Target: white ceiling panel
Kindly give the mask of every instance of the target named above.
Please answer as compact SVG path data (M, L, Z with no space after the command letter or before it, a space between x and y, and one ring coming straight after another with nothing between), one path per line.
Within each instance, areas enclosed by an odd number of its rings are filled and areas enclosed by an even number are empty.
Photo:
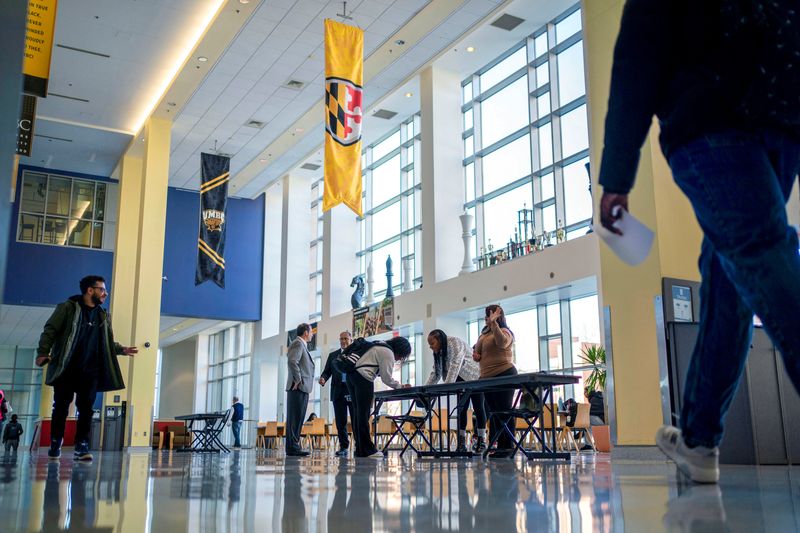
M0 345L7 346L34 347L38 345L38 341L45 323L55 307L42 307L7 305L0 305Z

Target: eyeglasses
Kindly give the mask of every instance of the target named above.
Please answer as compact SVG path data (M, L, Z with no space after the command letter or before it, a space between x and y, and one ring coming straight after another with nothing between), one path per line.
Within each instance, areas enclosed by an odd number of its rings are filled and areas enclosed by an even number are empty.
M102 291L103 293L110 294L110 293L105 287L101 287L94 286L90 287L93 289Z

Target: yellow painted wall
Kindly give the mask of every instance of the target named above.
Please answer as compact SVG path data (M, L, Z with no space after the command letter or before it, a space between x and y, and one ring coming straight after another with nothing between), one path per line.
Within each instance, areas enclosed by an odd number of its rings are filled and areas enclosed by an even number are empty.
M699 280L696 263L701 235L688 203L674 184L657 142L657 127L655 126L643 147L636 184L629 197L631 212L657 233L651 256L642 264L634 268L624 264L604 245L600 245L600 296L603 306L610 307L611 327L611 345L618 444L627 445L653 444L655 431L662 422L655 314L655 297L661 294L661 281L664 276ZM599 163L601 158L614 47L624 4L623 0L585 0L583 4L588 98L592 160ZM603 189L597 185L598 164L593 170L595 202L597 206Z

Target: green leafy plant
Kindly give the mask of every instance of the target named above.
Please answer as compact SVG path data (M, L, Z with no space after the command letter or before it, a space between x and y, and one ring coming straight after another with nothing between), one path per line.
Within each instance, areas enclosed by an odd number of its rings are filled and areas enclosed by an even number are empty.
M606 380L606 352L604 347L600 345L591 345L583 348L582 353L577 355L583 362L593 367L592 371L584 383L585 387L593 391L599 389L604 392Z

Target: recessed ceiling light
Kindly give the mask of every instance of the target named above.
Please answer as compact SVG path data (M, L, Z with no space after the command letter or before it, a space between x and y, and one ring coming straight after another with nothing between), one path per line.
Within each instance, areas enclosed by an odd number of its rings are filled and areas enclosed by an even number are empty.
M177 104L174 102L167 102L167 105L170 107L175 107Z
M250 0L239 0L239 3L242 4L249 4L250 2Z
M267 162L267 159L266 158L262 158L258 160L260 161L259 162L263 164Z
M466 47L466 51L471 53L475 51L475 47L471 46L467 46L469 47Z
M200 56L196 59L200 62L207 62L208 60L208 58L204 56Z
M413 93L411 92L406 92L405 95L406 98L411 98L413 95Z
M304 130L304 128L298 127L293 130L297 133L302 133Z

